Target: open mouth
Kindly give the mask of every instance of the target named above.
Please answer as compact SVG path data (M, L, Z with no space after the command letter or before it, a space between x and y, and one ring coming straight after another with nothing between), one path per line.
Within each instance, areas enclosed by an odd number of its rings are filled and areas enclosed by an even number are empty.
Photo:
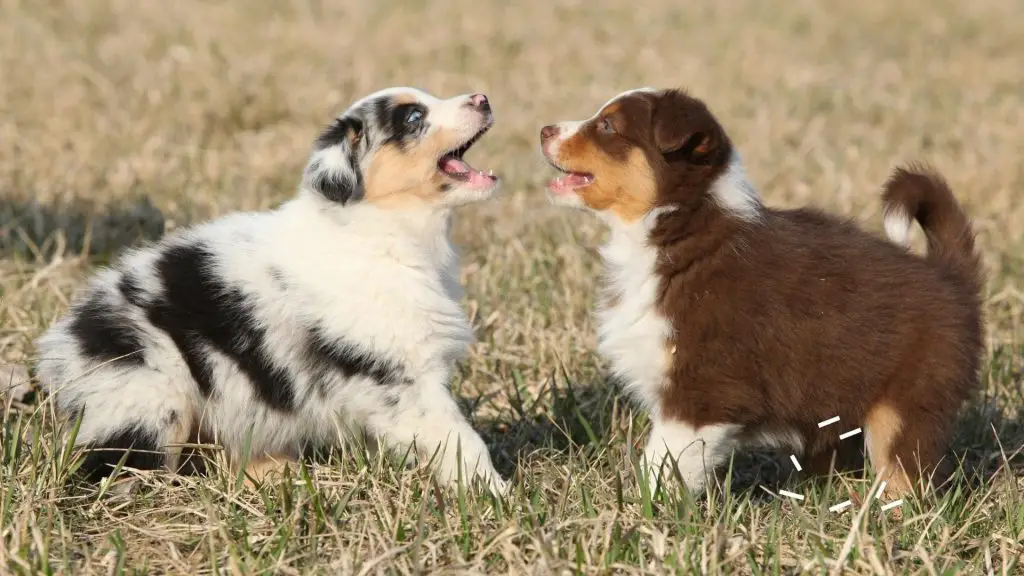
M481 187L493 185L498 179L492 171L484 172L474 168L464 160L464 155L491 127L493 123L489 122L471 138L456 149L449 151L442 155L437 164L439 170L448 177L459 182L463 182L475 187Z
M567 170L549 160L549 164L557 170L563 175L553 179L548 184L548 189L557 194L562 194L571 192L590 184L594 181L594 177L591 173L573 171Z

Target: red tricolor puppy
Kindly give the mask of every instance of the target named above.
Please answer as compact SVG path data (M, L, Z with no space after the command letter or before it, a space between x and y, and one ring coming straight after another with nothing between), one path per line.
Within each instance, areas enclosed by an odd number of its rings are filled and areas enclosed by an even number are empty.
M856 440L840 441L840 435L861 427L870 462L887 481L886 497L905 494L944 463L952 424L960 406L979 385L978 373L983 343L979 292L983 281L970 223L941 176L920 168L898 169L886 185L883 200L888 241L859 229L855 224L811 208L782 210L765 207L747 178L729 136L704 104L682 91L645 89L619 94L587 121L552 124L541 129L544 156L563 174L548 185L554 203L591 210L611 227L610 241L601 250L606 272L598 308L599 348L630 397L651 413L653 426L644 455L651 466L675 462L679 476L694 493L705 487L706 475L725 462L735 447L767 444L806 454L808 467L826 472L834 450L860 445ZM914 255L905 246L913 219L923 227L928 240L928 256Z

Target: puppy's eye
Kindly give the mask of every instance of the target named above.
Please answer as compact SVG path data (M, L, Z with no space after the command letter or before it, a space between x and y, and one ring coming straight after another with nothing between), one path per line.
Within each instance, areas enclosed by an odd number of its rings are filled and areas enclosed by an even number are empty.
M419 124L423 118L423 112L417 109L413 109L407 114L405 119L405 123L411 125Z
M603 118L600 126L600 130L602 133L609 134L615 133L615 129L608 118Z

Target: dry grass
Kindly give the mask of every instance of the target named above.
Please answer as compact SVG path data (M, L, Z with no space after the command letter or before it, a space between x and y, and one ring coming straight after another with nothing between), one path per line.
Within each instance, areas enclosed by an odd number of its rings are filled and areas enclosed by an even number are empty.
M231 210L271 207L292 193L314 132L355 97L390 84L416 85L441 95L484 90L496 106L498 124L474 154L477 165L496 168L506 179L503 199L462 212L457 229L478 343L457 384L506 474L514 474L516 493L501 503L479 494L436 492L426 475L350 453L337 455L287 482L252 492L223 475L173 483L152 474L130 495L64 488L69 455L49 437L47 410L17 405L5 408L0 469L0 572L297 573L564 573L1020 573L1024 551L1024 480L1012 453L1024 444L1020 353L1024 224L1024 14L1017 0L857 2L731 0L704 2L598 0L289 2L0 0L0 361L25 362L34 352L30 341L63 310L89 270L127 243ZM924 159L943 170L975 218L989 271L987 389L965 414L955 446L967 463L957 490L905 504L902 522L876 508L828 513L847 485L868 489L853 477L818 482L789 478L786 457L739 456L730 487L712 494L711 505L639 493L631 460L645 424L617 400L593 351L592 302L601 229L593 219L548 208L540 187L549 174L536 150L538 128L548 121L587 115L614 92L641 85L684 85L708 100L741 147L751 175L773 205L816 203L880 228L877 191L895 162ZM757 486L805 493L805 503L773 497Z

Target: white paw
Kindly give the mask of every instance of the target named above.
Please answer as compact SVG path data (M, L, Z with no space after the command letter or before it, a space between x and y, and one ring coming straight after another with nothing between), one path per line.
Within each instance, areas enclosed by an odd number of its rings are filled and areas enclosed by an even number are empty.
M509 485L498 473L493 467L481 466L477 466L474 470L469 464L463 463L461 478L463 486L466 487L472 486L478 480L482 480L490 491L497 496L502 496L506 495L509 489ZM439 475L442 482L450 486L457 486L459 483L459 475L458 470L453 469ZM467 469L472 471L467 473Z
M496 496L503 497L508 496L512 485L495 474L490 479L488 485L492 493Z

